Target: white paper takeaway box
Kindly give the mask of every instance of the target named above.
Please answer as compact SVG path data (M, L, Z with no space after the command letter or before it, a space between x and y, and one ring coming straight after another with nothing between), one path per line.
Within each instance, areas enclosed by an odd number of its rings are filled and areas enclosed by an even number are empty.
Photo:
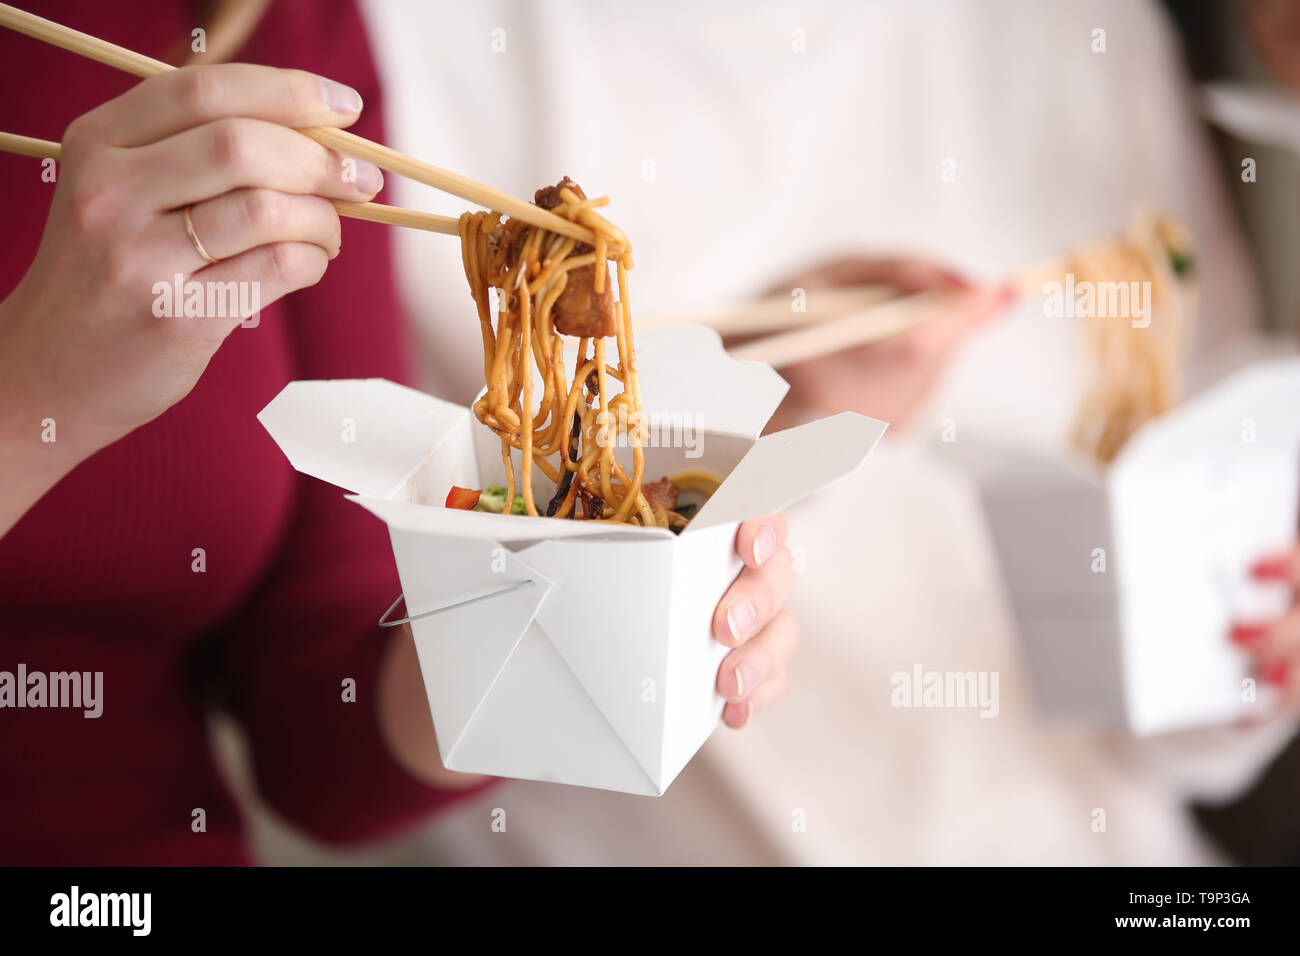
M963 440L941 448L974 473L1040 708L1052 717L1125 725L1138 734L1154 734L1223 722L1261 710L1242 693L1251 672L1245 657L1226 639L1231 623L1281 615L1290 597L1285 586L1254 581L1248 571L1257 559L1294 546L1300 490L1300 360L1286 359L1252 365L1143 429L1131 440L1102 480L1062 460Z
M788 387L769 366L729 359L712 330L681 325L645 335L637 349L644 401L651 422L693 423L700 428L697 458L666 444L646 450L647 478L703 467L727 477L680 536L661 530L445 509L442 504L451 485L476 488L504 483L499 442L467 409L383 380L291 382L258 416L296 469L352 491L348 497L387 522L443 760L449 769L657 795L662 793L717 726L724 701L715 692L716 669L728 650L711 636L712 611L741 566L733 545L738 522L786 507L858 468L887 428L884 424L849 412L756 439ZM538 500L549 498L551 484L535 470Z

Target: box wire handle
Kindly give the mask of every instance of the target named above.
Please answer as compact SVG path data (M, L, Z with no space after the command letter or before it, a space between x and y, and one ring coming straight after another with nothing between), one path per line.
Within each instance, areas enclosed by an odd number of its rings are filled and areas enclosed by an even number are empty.
M387 620L388 617L404 599L404 593L400 594L381 617L377 623L382 627L394 627L419 619L431 616L500 596L535 584L532 580L524 580L494 591L396 620Z

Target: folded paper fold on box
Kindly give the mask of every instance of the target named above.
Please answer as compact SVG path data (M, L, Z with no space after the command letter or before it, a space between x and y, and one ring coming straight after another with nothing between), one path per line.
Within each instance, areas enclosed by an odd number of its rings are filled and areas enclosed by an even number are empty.
M646 449L647 477L706 468L726 478L682 534L633 526L463 511L441 507L449 487L503 484L498 439L476 421L469 409L381 379L291 382L258 416L296 470L338 485L388 526L443 761L450 769L660 795L716 727L724 701L715 692L716 669L728 650L711 638L714 607L741 566L733 545L738 522L782 509L861 466L887 426L851 412L758 438L787 387L768 366L729 359L711 329L680 326L655 331L638 343L638 361L647 415L695 429L695 445L663 444ZM498 596L464 605L464 599L498 592Z

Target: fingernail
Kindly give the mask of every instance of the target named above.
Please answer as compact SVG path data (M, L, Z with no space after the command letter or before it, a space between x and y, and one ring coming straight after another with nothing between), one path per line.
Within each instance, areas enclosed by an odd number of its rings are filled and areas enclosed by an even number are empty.
M743 709L744 716L742 721L734 729L740 730L747 727L753 715L753 707L751 702L745 701L737 705Z
M756 612L752 603L747 598L739 598L728 609L726 615L729 630L733 639L738 642L746 638L754 626L756 619Z
M763 524L755 537L753 555L756 566L760 566L774 555L778 546L776 530L770 525Z
M1285 661L1277 660L1268 664L1264 669L1261 676L1265 683L1279 687L1285 686L1289 680L1290 664Z
M736 684L735 700L738 701L744 698L747 690L751 691L756 686L757 676L756 668L752 662L746 660L739 663L734 669Z
M1250 625L1243 625L1239 624L1232 627L1229 635L1231 642L1242 645L1248 645L1259 641L1268 631L1267 626L1254 624Z
M999 304L1003 306L1009 305L1015 302L1019 299L1019 290L1012 284L1008 283L1002 286L999 292L998 299Z
M377 193L383 187L383 175L377 166L365 160L355 159L355 176L354 185L361 192L369 194Z
M1290 577L1291 566L1292 560L1290 556L1282 556L1263 559L1253 565L1250 572L1253 577L1264 580L1284 580Z
M322 99L329 109L337 113L345 115L357 114L361 111L363 103L360 94L349 86L327 79L321 79Z

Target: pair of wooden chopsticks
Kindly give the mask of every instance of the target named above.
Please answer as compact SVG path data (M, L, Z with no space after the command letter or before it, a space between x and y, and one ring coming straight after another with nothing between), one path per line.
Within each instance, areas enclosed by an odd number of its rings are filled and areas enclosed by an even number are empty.
M350 218L418 229L450 235L459 235L458 220L454 218L372 202L352 202L333 199L332 204L341 216ZM53 141L4 132L0 132L0 151L37 158L61 159L61 144Z
M785 297L755 303L738 310L675 318L672 322L689 321L703 322L726 334L770 333L732 349L736 357L784 366L846 348L892 337L941 309L945 293L930 292L895 298L892 291L876 286L817 292L817 310L798 317L799 328L792 328L790 301ZM593 231L509 194L340 129L320 127L300 130L306 137L341 153L368 160L381 168L556 233L594 244ZM1 3L0 25L139 77L147 77L175 69L171 65ZM458 219L381 204L335 201L334 206L343 216L452 235L459 234ZM0 151L58 160L62 151L59 143L0 131ZM1017 284L1025 288L1042 269L1021 273ZM624 236L622 249L611 246L611 257L631 249ZM671 324L651 321L641 325Z
M726 336L743 337L747 340L728 349L734 357L784 367L845 349L891 338L941 312L954 293L935 291L901 295L886 285L859 285L809 291L804 312L794 313L789 296L780 295L755 301L736 308L638 320L639 329L652 329L682 323L705 324ZM1021 270L1007 281L1023 296L1041 291L1043 282L1060 276L1065 267L1062 259L1041 262Z
M763 362L777 368L820 357L840 350L883 340L898 335L938 312L951 293L935 291L891 297L889 291L871 287L862 287L863 294L870 290L881 296L882 300L821 321L806 323L732 347L728 352L741 360Z
M368 160L383 169L401 175L492 210L504 213L549 231L594 244L596 239L592 230L507 193L337 128L317 127L299 131L324 146L350 156ZM139 77L147 77L176 69L170 65L0 2L0 27L5 27ZM344 216L453 235L459 234L458 219L373 203L335 202L335 206ZM0 150L57 160L60 149L59 143L8 133L0 135ZM624 236L622 249L611 248L611 257L631 248Z

